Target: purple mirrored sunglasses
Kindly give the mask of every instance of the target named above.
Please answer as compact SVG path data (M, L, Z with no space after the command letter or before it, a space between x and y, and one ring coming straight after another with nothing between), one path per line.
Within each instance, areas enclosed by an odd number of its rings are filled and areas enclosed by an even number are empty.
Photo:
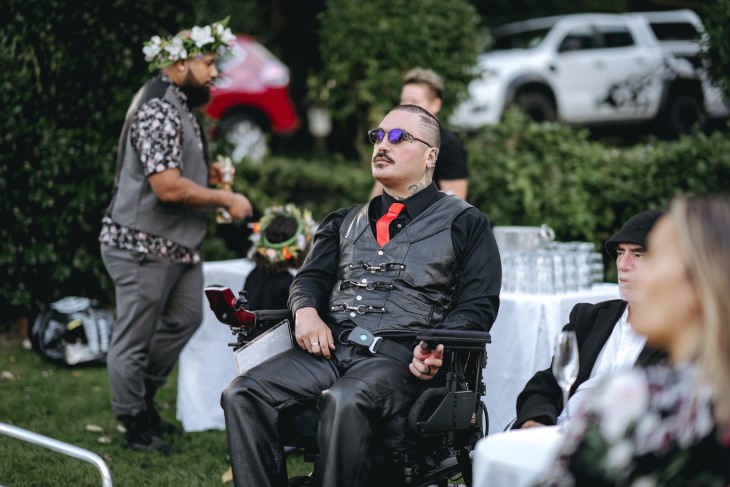
M430 148L434 147L425 141L414 136L405 130L396 128L386 131L380 128L376 128L368 131L368 136L371 143L376 144L381 142L386 134L390 143L396 145L404 141L418 141L424 144Z

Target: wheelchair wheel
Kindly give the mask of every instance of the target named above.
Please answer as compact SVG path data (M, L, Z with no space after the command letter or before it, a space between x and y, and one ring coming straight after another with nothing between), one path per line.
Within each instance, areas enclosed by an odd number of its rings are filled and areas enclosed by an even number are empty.
M310 487L313 483L313 476L298 476L296 477L292 477L288 482L289 487Z
M486 406L483 401L480 401L477 407L476 413L476 417L479 439L488 435L489 431L489 420L488 411Z

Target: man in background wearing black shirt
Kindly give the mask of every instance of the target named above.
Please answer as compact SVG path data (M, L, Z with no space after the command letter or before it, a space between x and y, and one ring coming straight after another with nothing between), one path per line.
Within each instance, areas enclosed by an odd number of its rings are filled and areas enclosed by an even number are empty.
M414 105L399 105L389 112L378 127L368 133L373 144L372 173L385 189L369 203L335 211L324 219L315 236L313 247L290 288L289 306L295 317L295 338L299 346L275 356L233 380L222 396L235 485L286 486L286 463L278 427L280 411L302 403L317 404L320 416L318 439L320 460L317 473L323 486L342 487L363 485L369 475L371 424L406 412L442 366L443 345L424 351L414 339L419 330L429 328L489 330L497 317L502 270L498 250L487 218L461 198L438 191L432 179L440 144L440 123L427 111ZM356 341L369 333L380 338L374 354Z

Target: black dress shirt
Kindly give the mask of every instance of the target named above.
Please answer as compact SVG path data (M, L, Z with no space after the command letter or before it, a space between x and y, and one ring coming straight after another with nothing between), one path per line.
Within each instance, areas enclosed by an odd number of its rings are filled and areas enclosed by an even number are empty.
M444 180L452 180L467 179L469 174L467 163L467 153L462 143L457 136L457 135L441 126L441 143L435 169L433 175L433 181L438 184Z
M460 269L457 293L457 302L439 327L489 331L497 316L501 283L501 265L499 252L488 219L473 207L457 216L452 225L451 236L457 263ZM329 298L336 281L339 262L340 227L344 218L353 207L340 209L324 218L315 235L312 249L295 278L290 289L289 307L294 312L301 307L315 307L326 322ZM390 225L391 238L427 208L446 195L438 191L434 183L403 201L405 208ZM371 229L375 236L375 223L396 200L385 192L372 199L369 205L369 217Z

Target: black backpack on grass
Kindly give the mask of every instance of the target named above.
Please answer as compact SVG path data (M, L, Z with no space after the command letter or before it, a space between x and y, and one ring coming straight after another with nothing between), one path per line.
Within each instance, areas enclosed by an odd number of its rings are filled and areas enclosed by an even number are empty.
M96 301L82 297L66 297L53 303L36 317L29 332L33 349L48 361L56 364L72 366L87 365L105 365L111 334L115 321L115 317L112 311L99 307Z

